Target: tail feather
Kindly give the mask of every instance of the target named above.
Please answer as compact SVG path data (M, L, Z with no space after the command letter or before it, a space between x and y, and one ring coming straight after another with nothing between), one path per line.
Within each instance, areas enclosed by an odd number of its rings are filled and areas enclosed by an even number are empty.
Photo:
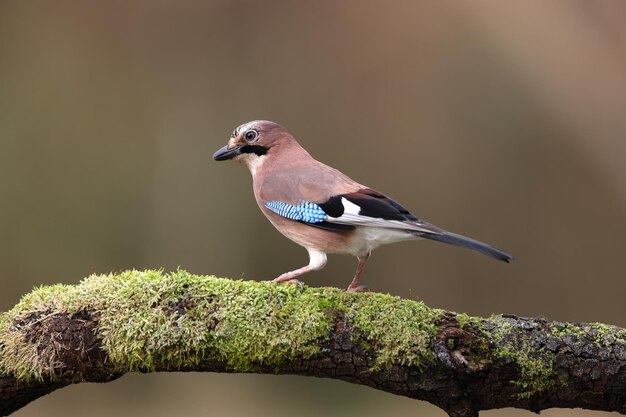
M423 238L438 241L473 250L502 261L507 262L507 263L514 259L513 256L502 250L476 240L460 235L448 232L444 232L439 234L437 233L415 232L414 234Z

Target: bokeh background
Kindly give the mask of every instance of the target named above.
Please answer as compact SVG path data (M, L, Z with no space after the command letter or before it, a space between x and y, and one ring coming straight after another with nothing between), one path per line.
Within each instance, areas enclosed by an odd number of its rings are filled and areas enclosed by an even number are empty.
M226 141L234 126L252 119L270 119L285 125L314 156L396 199L427 221L507 249L518 259L508 266L468 251L428 242L397 244L376 250L363 276L370 289L425 301L429 305L477 315L509 313L560 320L605 322L625 326L626 135L626 2L617 1L316 1L174 1L128 0L101 2L0 1L0 310L7 310L35 285L76 282L91 273L132 268L185 268L193 273L265 280L307 263L306 252L277 233L255 207L248 170L234 163L215 163L209 156ZM78 385L61 390L20 410L15 416L152 416L305 416L446 415L431 405L336 381L268 375L158 374L129 375L107 385ZM305 277L309 285L347 286L357 260L333 256L325 270ZM546 416L587 416L604 414L590 411L551 410ZM486 412L485 416L530 416L529 412L509 409Z

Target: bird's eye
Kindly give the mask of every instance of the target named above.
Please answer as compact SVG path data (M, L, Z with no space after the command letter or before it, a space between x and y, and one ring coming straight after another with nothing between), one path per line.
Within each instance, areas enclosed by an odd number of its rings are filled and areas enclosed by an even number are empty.
M258 139L258 132L255 130L252 129L245 132L244 137L248 142L252 142Z

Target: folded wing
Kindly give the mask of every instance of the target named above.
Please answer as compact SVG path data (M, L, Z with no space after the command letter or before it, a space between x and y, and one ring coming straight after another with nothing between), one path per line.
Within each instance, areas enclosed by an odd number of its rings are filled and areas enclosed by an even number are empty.
M436 233L443 233L442 229L418 219L406 209L394 200L382 194L370 189L362 189L357 192L334 196L323 202L317 202L301 201L297 206L278 201L269 201L265 203L266 207L281 216L287 218L314 226L330 230L345 231L352 230L357 226L367 226L388 228L419 232Z
M353 230L357 227L376 227L403 230L418 237L442 242L470 249L500 260L507 262L513 259L511 255L495 247L467 237L449 232L419 219L394 200L369 188L365 188L352 193L337 195L330 198L323 202L317 202L301 201L297 206L278 201L269 201L265 203L266 207L280 216L304 223L311 226L338 232L345 232Z

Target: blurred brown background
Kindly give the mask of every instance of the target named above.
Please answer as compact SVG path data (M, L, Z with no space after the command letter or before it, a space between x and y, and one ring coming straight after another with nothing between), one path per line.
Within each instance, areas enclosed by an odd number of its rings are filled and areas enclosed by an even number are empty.
M345 1L139 1L53 2L4 1L0 3L0 277L0 310L10 309L32 286L57 282L74 283L91 273L132 268L184 268L194 273L265 280L306 263L306 252L277 233L255 207L248 171L236 164L214 163L210 157L238 124L253 119L270 119L285 125L314 156L398 200L425 220L504 248L518 258L508 266L475 253L428 242L397 244L378 249L363 276L370 289L426 301L429 305L479 315L503 312L561 320L605 322L625 326L626 134L626 3L618 1ZM22 409L16 416L111 416L249 416L446 415L431 405L335 381L258 375L165 374L128 376L107 385L81 385L63 389ZM331 257L326 270L306 276L307 284L347 286L357 261L351 257ZM548 416L592 416L592 411L545 411ZM522 410L496 410L485 416L530 416Z

